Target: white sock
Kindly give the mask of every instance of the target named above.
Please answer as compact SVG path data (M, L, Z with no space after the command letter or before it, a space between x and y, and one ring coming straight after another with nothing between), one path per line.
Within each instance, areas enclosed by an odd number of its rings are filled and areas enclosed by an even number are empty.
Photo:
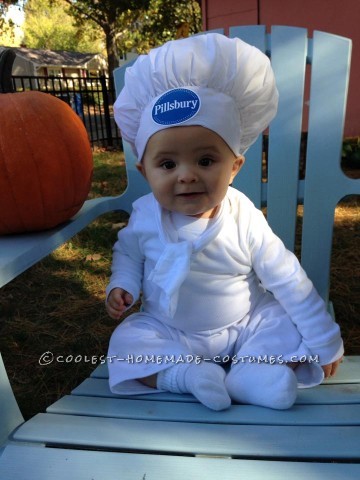
M225 384L230 397L237 402L262 406L277 409L286 409L291 407L295 403L297 392L297 380L293 370L285 365L271 364L242 363L233 365L225 380Z
M204 362L197 364L177 364L165 370L160 371L157 376L157 388L163 390L175 393L191 393L204 405L211 409L219 411L228 408L231 404L231 400L224 385L225 376L225 372L222 367L213 363Z

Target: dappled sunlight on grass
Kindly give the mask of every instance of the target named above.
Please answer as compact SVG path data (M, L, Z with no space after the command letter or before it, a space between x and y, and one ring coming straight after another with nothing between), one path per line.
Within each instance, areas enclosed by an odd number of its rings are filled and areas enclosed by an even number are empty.
M100 196L105 196L118 195L124 191L127 185L126 178L126 171L123 151L121 152L117 151L109 152L100 151L99 153L94 153L94 173L91 191L88 198L94 198Z

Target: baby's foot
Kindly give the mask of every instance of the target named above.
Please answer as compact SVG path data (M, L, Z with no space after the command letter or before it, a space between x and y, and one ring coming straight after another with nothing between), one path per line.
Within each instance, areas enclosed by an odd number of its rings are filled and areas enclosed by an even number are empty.
M163 390L175 393L191 393L204 405L211 409L219 411L228 408L231 404L231 400L224 384L225 377L225 373L222 367L213 363L207 363L203 362L199 364L179 364L171 367L158 373L157 380L157 388Z
M285 365L255 364L244 363L242 364L237 364L232 367L225 380L225 384L230 397L237 402L262 406L277 409L288 409L293 405L296 399L297 391L297 379L293 370Z

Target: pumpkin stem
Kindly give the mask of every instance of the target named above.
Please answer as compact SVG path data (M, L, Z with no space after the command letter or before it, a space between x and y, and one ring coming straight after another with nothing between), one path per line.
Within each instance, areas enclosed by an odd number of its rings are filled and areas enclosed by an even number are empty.
M16 55L14 51L10 49L4 49L0 54L0 93L14 93L14 90L11 77L12 71L12 67L16 57Z

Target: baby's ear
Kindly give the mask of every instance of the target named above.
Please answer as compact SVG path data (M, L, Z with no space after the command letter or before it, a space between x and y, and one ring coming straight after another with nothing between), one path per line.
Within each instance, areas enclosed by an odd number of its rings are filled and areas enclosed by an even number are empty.
M241 169L245 161L245 157L241 155L237 157L236 157L234 161L232 170L231 179L231 183L235 177Z
M146 174L145 172L144 165L142 163L138 162L137 161L136 166L137 170L146 178Z
M245 162L245 157L243 155L239 155L236 159L236 161L238 164L239 171L241 169Z

